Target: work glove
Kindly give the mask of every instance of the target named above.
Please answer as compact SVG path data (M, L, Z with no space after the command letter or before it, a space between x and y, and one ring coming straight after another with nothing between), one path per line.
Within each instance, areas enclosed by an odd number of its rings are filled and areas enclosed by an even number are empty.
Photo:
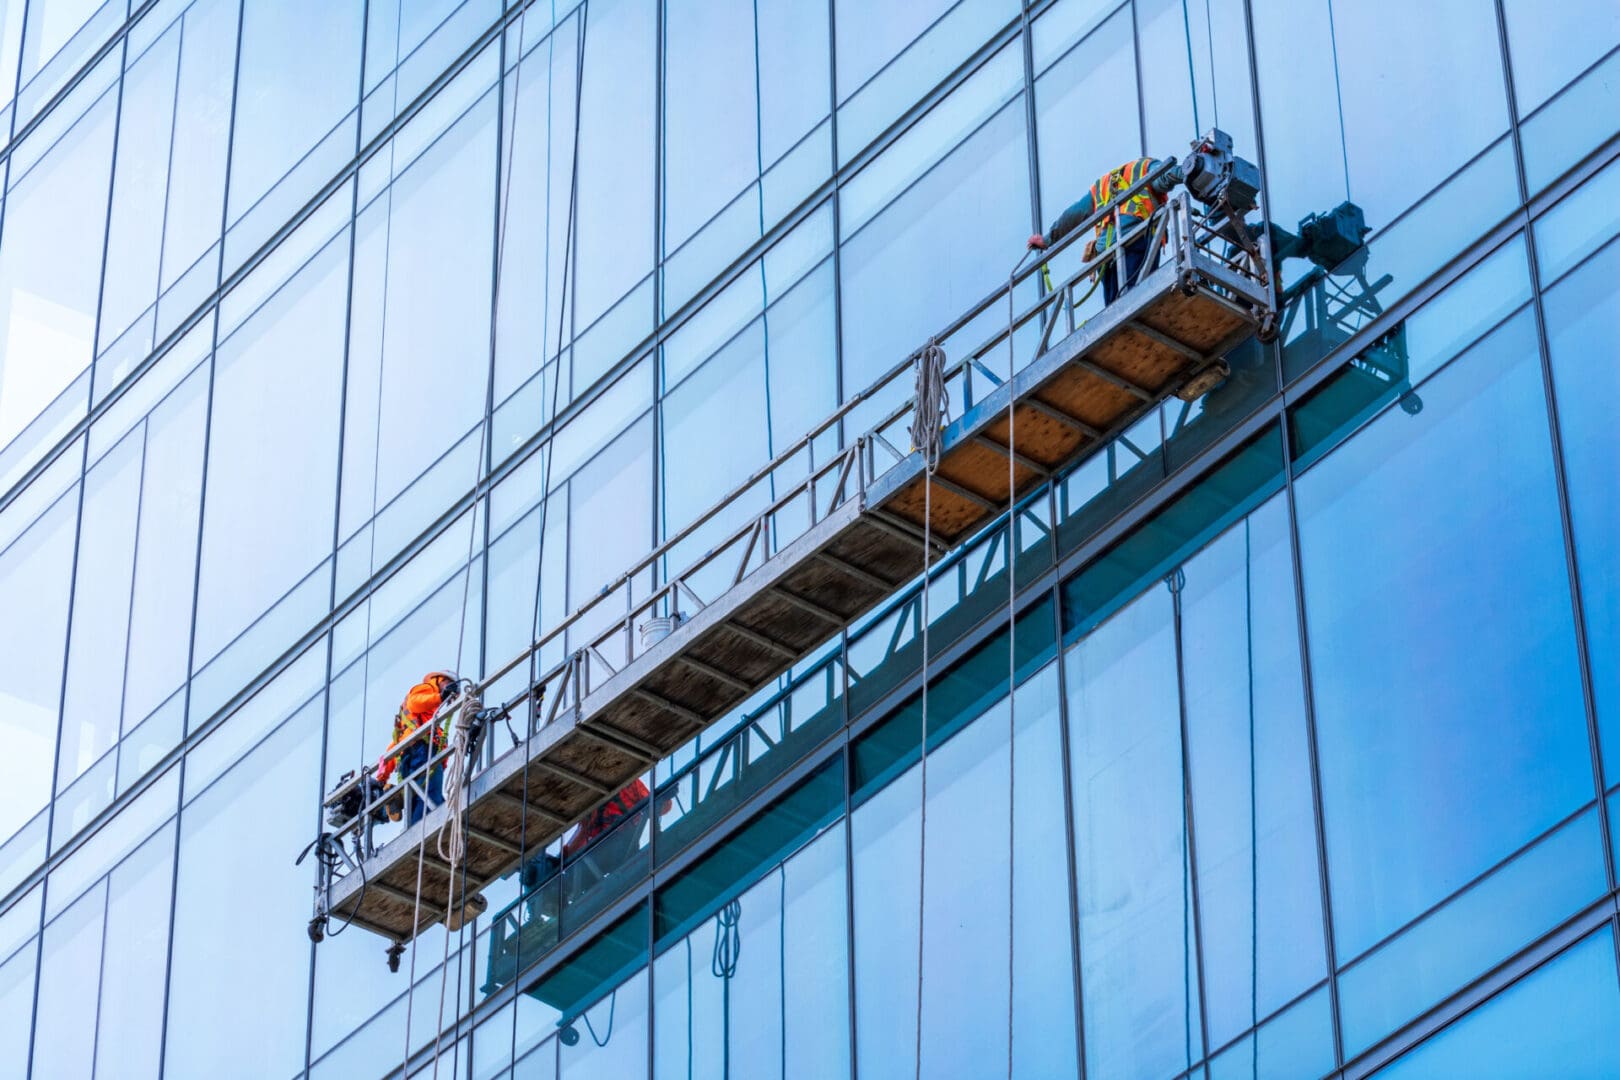
M1037 233L1030 236L1027 242L1026 246L1028 250L1045 250L1048 246L1048 242L1042 234Z

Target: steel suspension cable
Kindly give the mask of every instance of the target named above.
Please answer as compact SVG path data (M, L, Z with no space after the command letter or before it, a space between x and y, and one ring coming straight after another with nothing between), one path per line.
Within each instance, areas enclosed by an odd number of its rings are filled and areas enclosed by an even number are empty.
M1245 620L1248 686L1248 744L1250 836L1251 938L1251 980L1250 997L1252 1042L1251 1069L1252 1080L1258 1080L1260 1047L1258 1032L1258 921L1257 786L1256 719L1254 659L1252 562L1251 543L1251 518L1244 521L1245 593Z
M924 510L920 609L921 677L921 704L919 853L917 895L917 966L915 1018L914 1080L922 1080L923 967L925 909L928 745L930 584L932 545L932 515L931 510L932 476L938 465L942 446L941 431L947 412L943 351L933 339L916 357L916 404L911 430L912 443L924 454Z
M1008 580L1008 800L1007 967L1007 1078L1012 1080L1014 1068L1015 890L1016 844L1015 794L1016 788L1016 594L1015 567L1018 548L1017 539L1016 439L1015 434L1016 400L1016 352L1014 339L1016 311L1014 296L1016 277L1029 257L1027 252L1015 265L1008 278L1008 315L1007 349L1008 355L1007 454L1008 504L1006 561ZM1057 304L1054 300L1050 317L1057 319Z

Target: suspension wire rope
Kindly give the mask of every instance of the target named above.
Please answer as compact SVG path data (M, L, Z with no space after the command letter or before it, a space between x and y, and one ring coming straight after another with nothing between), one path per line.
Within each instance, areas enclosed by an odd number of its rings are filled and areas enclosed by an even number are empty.
M383 287L379 331L377 401L375 407L372 456L373 478L368 519L368 583L376 573L376 520L379 496L381 423L382 415L382 384L386 361L387 289L387 266L391 251L392 187L390 183L387 196L389 212L385 217L383 252ZM368 593L366 602L365 649L361 664L362 700L357 729L358 759L354 775L364 778L367 763L365 719L369 714L369 671L373 622L372 594ZM328 924L324 937L334 938L347 930L363 903L368 882L364 866L365 859L362 844L363 822L356 834L356 850L361 878L360 897L340 928L332 930ZM399 61L401 19L396 11L394 58L396 68ZM396 78L392 93L392 110L398 111L398 82ZM362 782L362 808L370 801L370 788ZM354 271L351 258L350 275L351 302ZM390 142L389 152L391 174L394 148ZM315 846L319 849L323 846L318 838ZM317 860L323 856L317 851Z
M371 573L375 574L376 518L381 468L380 451L383 408L383 389L387 352L388 265L391 255L392 210L395 144L389 141L389 183L383 261L383 288L374 433L372 502L369 541L370 547ZM402 1074L408 1072L411 1044L418 937L421 929L421 898L425 857L426 828L418 840L411 928L410 962L407 973L406 1015L402 1036ZM361 738L361 768L365 765L364 734L365 711L369 709L369 669L374 592L367 597L367 648L363 671ZM408 821L413 796L408 775L398 776L401 816ZM399 65L404 0L397 0L394 63ZM397 113L400 79L393 79L393 111ZM433 742L429 739L427 743L431 760ZM396 942L393 948L398 949L402 943ZM437 723L436 715L429 723Z
M1333 66L1333 70L1346 195L1347 199L1351 198L1351 189L1344 115L1343 96L1339 62L1333 0L1327 0L1328 25Z
M558 337L553 369L549 419L555 422L563 377L563 324L571 287L578 288L572 275L579 174L579 142L581 123L585 53L588 37L590 0L583 0L573 16L577 20L575 34L575 69L569 198L564 231L563 264L558 299ZM555 456L555 432L544 448L538 523L535 588L530 632L539 638L540 608L549 522L552 468ZM526 729L525 741L532 740L540 720L537 705L531 704L532 714ZM562 885L563 868L559 857L557 868L557 916L559 920L564 899ZM537 651L531 651L530 688L538 677L542 659ZM548 212L550 184L550 96L548 92ZM545 362L543 358L538 377L543 398ZM526 852L526 817L524 813L521 846ZM530 703L538 702L531 691ZM541 423L547 422L547 416L542 414Z
M915 357L915 409L910 432L913 445L923 454L924 508L920 610L921 682L920 796L916 958L917 964L915 1015L914 1080L922 1080L923 971L926 859L929 668L930 581L932 546L932 476L938 465L942 446L942 429L948 407L943 371L945 355L936 340L931 340Z
M458 957L464 949L466 930L466 890L465 839L461 818L465 796L464 782L469 764L465 759L471 750L469 729L479 705L471 682L461 680L459 702L453 713L455 739L446 769L449 790L444 793L451 818L445 829L450 833L448 846L444 832L438 838L439 855L448 863L445 910L447 915L456 909L457 871L459 867L462 904L457 930ZM499 304L507 231L510 219L511 173L515 158L515 143L521 100L522 50L530 4L525 6L519 16L518 37L519 58L515 68L512 116L513 139L507 154L505 183L502 198L491 306L492 316L491 335L492 357L498 341ZM422 883L426 833L424 828L418 844L418 862L413 904L411 962L407 998L404 1065L408 1067L415 982L414 977L419 938ZM584 29L582 25L576 68L574 141L567 244L565 244L563 293L566 297L575 207L577 198L578 138L583 76ZM476 497L468 522L468 549L463 569L463 592L458 630L456 670L458 680L464 654L473 560L477 537L478 509ZM441 956L439 998L434 1040L433 1075L436 1080L442 1056L444 1007L449 977L448 965L450 933L447 923ZM472 486L475 496L482 477L487 431L481 433ZM542 509L548 504L551 455L548 451L541 500ZM580 6L582 24L588 15L587 0ZM543 566L544 528L542 523L540 546ZM561 381L555 377L553 399ZM544 362L539 375L543 389ZM436 725L441 721L437 713L431 722ZM427 741L432 759L432 738ZM460 1011L458 1007L456 1021L459 1030Z
M780 1076L785 1080L788 1075L787 1058L786 983L787 979L786 946L786 915L785 911L786 893L786 860L778 864L779 882L778 962L780 1067Z
M754 88L756 132L756 200L759 235L763 238L766 228L764 194L763 119L759 0L753 0ZM771 377L769 310L771 301L766 259L762 253L758 261L762 303L761 310L764 404L767 452L773 459L776 453L773 425L773 399ZM769 500L774 504L777 494L776 475L772 470L767 483ZM809 447L810 468L814 468L814 446ZM778 686L784 686L790 673L784 673L778 680ZM774 516L771 520L772 535L769 539L775 541L776 524Z
M1246 517L1244 524L1245 631L1246 641L1248 689L1248 749L1250 840L1250 886L1251 976L1250 999L1252 1041L1251 1078L1257 1080L1259 1073L1260 1040L1258 1034L1258 852L1257 845L1258 823L1255 680L1254 659L1252 560L1251 543L1252 522Z
M1194 62L1188 5L1189 0L1181 0L1191 94L1194 125L1195 132L1203 132L1199 121L1197 83Z
M1016 412L1015 283L1017 274L1029 257L1027 251L1009 274L1007 350L1008 354L1007 454L1008 506L1006 559L1008 580L1008 805L1007 826L1008 848L1007 917L1007 1078L1012 1080L1014 1068L1015 893L1016 841L1015 793L1016 789L1016 592L1015 569L1018 546L1017 537L1016 441L1015 430ZM1050 317L1056 320L1061 299L1054 298Z
M552 179L552 136L554 120L555 48L557 35L556 0L550 0L547 41L544 209L542 250L546 253L541 278L541 340L537 375L536 398L543 402L546 359L549 351L549 324L545 316L549 299ZM507 149L505 197L509 198L516 159L516 118L526 42L520 15L513 97L513 135ZM527 841L527 812L519 815L519 847L518 892L520 901L526 891L539 891L547 882L528 882ZM529 631L531 645L537 637L543 565L537 553L533 601ZM531 690L529 712L524 725L525 760L528 760L537 714ZM560 385L560 349L562 309L559 303L559 352L554 377L554 390L551 415L556 416L556 387ZM519 916L514 971L523 969L522 916ZM543 552L545 511L541 509L536 513L539 528L536 538L537 552ZM538 674L539 657L532 652L528 664L528 680L531 688ZM510 1042L511 1060L517 1060L517 1019L514 1013ZM507 219L504 213L497 264L503 262ZM526 769L521 796L527 804L529 776ZM508 715L507 728L515 747L519 744ZM546 423L545 412L538 417L537 430ZM548 497L543 485L542 506ZM526 903L522 910L527 914L531 910ZM544 910L543 898L538 910Z
M1186 1067L1191 1068L1193 1061L1193 1020L1192 983L1196 975L1192 925L1191 868L1190 864L1188 783L1184 707L1177 706L1183 714L1178 720L1177 740L1178 744L1180 820L1179 836L1182 876L1180 901L1182 910L1184 1054ZM1178 566L1166 576L1166 584L1171 594L1177 665L1176 678L1183 679L1182 648L1182 592L1185 580L1183 567Z
M1210 86L1212 98L1213 124L1219 129L1220 123L1218 88L1218 79L1216 71L1217 55L1213 42L1213 22L1210 0L1205 0L1206 39L1210 66Z

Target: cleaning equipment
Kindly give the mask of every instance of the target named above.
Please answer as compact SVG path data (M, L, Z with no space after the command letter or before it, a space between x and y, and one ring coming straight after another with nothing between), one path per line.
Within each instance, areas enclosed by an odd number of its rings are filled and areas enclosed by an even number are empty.
M1106 250L1035 297L1038 266L1021 266L997 289L929 336L925 343L780 453L473 688L481 694L522 666L530 676L509 700L489 703L486 718L518 722L520 743L469 773L458 821L466 856L452 872L440 859L412 856L453 824L449 806L431 810L417 829L382 844L368 838L369 802L332 833L347 846L359 834L363 859L317 867L316 914L351 921L396 941L408 941L445 916L425 899L470 896L517 868L681 745L916 578L919 547L930 564L1004 516L1020 497L1097 451L1172 395L1193 393L1223 369L1223 355L1277 319L1269 234L1242 221L1251 180L1226 141L1211 134L1196 148L1198 188L1175 187L1143 226L1153 241L1129 291L1082 325L1073 324L1073 307L1092 273L1118 272L1117 253ZM981 343L965 342L947 358L943 344L986 332L985 312L1008 306L1008 320ZM1119 207L1110 204L1042 255L1052 261ZM684 618L677 632L641 639L638 628L678 611ZM702 553L682 567L674 559L697 548L696 532L720 520L736 523L730 532L705 531ZM759 495L767 480L777 485L763 508ZM917 452L900 451L910 433Z

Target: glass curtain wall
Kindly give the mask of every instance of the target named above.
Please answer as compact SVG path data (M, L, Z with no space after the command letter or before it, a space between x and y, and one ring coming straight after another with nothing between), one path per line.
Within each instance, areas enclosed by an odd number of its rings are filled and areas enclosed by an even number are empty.
M1447 32L1388 40L1394 7L1257 0L931 0L927 3L470 0L20 0L0 5L0 599L7 759L0 769L0 1055L9 1075L353 1075L442 1043L463 1068L688 1073L903 1072L1034 1075L1297 1074L1359 1060L1430 1072L1575 986L1605 1024L1599 904L1615 883L1607 801L1616 773L1614 444L1600 389L1613 382L1615 115L1620 18L1606 5L1447 0L1427 19ZM870 616L746 706L816 735L847 730L848 782L736 868L717 869L671 909L659 893L584 984L551 958L596 1034L562 1047L558 1009L524 993L495 1013L481 990L490 925L424 935L398 977L363 932L308 947L306 877L289 865L319 826L319 791L381 752L401 690L427 669L493 670L998 283L1023 242L1118 160L1172 154L1218 123L1263 170L1266 214L1283 226L1352 199L1372 226L1366 251L1330 271L1287 263L1284 342L1233 355L1234 378L1195 406L1167 404L1021 510L1016 549L1062 577L1016 695L970 688L948 722L894 709L920 654L916 595ZM1524 947L1563 932L1570 949L1444 1030L1406 1027ZM1095 529L1192 460L1208 475L1196 491L1103 554L1084 546ZM950 571L949 637L1001 604L993 550ZM687 792L740 729L725 721L651 776ZM645 834L674 850L710 826L683 804ZM1198 457L1262 413L1282 425L1234 457ZM738 522L717 520L657 571L669 574ZM1574 1039L1547 1056L1606 1070ZM508 880L488 890L493 911L519 898ZM277 1048L244 1060L242 1038Z

